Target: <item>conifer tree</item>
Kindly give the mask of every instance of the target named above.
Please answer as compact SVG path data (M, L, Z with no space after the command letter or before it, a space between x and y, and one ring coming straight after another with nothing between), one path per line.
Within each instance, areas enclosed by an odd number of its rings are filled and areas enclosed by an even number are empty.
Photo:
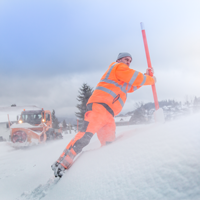
M63 123L63 130L66 130L67 126L66 121L64 119L62 125Z
M90 86L85 83L83 83L83 84L79 90L79 94L77 98L77 99L80 103L75 106L78 108L79 112L76 112L76 117L77 117L79 121L79 125L81 125L84 119L84 116L86 112L86 105L89 99L93 92L93 90Z
M148 122L147 121L147 115L144 104L142 103L144 102L137 102L139 103L135 103L135 107L134 114L131 118L130 121L135 124L144 123Z
M52 121L53 125L52 123L53 128L58 129L59 129L59 122L56 116L55 115L55 110L53 110L52 113Z

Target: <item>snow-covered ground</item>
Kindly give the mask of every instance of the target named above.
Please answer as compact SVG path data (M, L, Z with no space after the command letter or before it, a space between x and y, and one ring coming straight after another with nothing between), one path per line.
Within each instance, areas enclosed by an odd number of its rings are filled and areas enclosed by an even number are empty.
M163 124L156 125L128 126L123 126L117 127L117 134L118 138L114 143L98 149L99 143L95 135L87 149L93 148L97 149L83 153L61 179L54 178L50 165L58 158L63 150L74 134L70 134L64 135L64 139L50 142L38 146L22 149L14 149L5 142L0 142L0 199L5 200L19 200L32 199L53 200L57 199L78 200L129 200L200 200L200 114L196 114L185 118Z

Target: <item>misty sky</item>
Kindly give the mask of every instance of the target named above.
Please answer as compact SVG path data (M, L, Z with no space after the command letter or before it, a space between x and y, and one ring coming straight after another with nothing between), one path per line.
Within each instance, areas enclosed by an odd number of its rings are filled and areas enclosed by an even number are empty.
M84 82L94 88L111 62L115 61L119 52L128 52L134 57L130 67L144 73L146 71L147 65L141 32L140 23L144 21L152 64L157 78L156 88L159 100L172 99L180 101L190 100L196 96L200 98L200 2L192 0L188 1L180 0L150 0L137 0L94 0L55 1L47 0L0 0L0 106L9 106L14 103L18 105L36 105L50 110L55 109L57 116L73 116L76 110L78 90ZM126 112L134 109L134 103L139 101L148 102L153 102L151 86L146 86L128 96L128 100L122 112Z

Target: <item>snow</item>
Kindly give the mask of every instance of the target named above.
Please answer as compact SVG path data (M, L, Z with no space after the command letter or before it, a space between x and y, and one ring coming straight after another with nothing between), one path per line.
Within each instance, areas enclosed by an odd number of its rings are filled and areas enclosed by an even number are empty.
M8 127L7 129L7 124L0 124L0 137L1 135L4 139L8 140L9 138L10 133L10 129Z
M0 189L1 199L11 200L15 199L20 200L28 199L33 200L39 199L46 200L65 199L70 200L75 199L116 200L120 199L143 200L200 200L200 123L199 125L200 113L180 119L163 124L137 125L123 126L117 127L117 140L111 144L101 148L96 136L92 138L91 142L86 149L95 148L97 149L85 152L79 157L71 168L65 172L64 176L60 180L54 177L50 166L60 155L74 134L65 134L63 140L52 141L44 144L28 148L18 149L14 149L5 142L0 142Z
M154 112L153 115L156 123L164 123L165 122L164 113L162 108L160 108Z
M23 123L19 124L15 123L13 124L12 124L10 128L31 128L42 127L40 125L38 126L34 126L28 123Z

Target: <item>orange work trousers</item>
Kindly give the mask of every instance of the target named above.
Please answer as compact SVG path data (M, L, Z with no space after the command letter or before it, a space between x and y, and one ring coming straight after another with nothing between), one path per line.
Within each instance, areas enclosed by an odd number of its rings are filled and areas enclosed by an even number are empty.
M85 114L83 125L81 129L70 142L67 146L63 153L61 155L57 162L61 163L62 167L68 168L72 163L75 156L80 153L85 146L88 145L93 135L96 133L98 138L101 143L102 146L115 140L115 133L116 127L114 119L114 117L112 114L112 110L105 104L96 103L92 103L87 106L87 110L88 110Z

